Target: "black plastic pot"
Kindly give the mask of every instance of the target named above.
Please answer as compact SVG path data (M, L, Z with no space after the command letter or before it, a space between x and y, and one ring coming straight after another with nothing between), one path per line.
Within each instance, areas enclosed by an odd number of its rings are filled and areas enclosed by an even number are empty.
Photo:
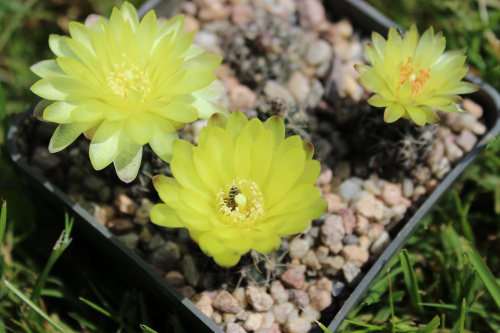
M21 130L20 126L33 111L29 110L19 117L8 133L8 148L12 159L31 189L37 193L37 197L55 212L61 215L66 211L75 218L75 229L83 238L84 246L93 248L99 255L99 261L108 263L107 270L123 277L132 285L150 295L154 301L154 307L162 306L168 311L175 313L189 332L222 332L218 326L209 319L163 277L159 274L81 207L73 202L69 197L41 176L22 159L15 141ZM484 120L488 131L473 149L448 174L430 196L404 225L399 225L391 231L392 242L369 269L363 271L364 276L340 309L329 317L333 319L328 328L334 332L342 321L361 300L379 274L384 273L384 269L394 255L398 253L424 216L429 213L434 205L450 186L486 145L489 138L498 136L500 129L499 117L500 107L500 95L493 88L476 77L467 75L468 80L481 86L481 91L468 96L484 108ZM375 30L385 36L391 26L396 26L394 23L365 3L358 0L337 0L333 1L325 1L325 7L334 19L348 17L356 28L366 33ZM156 0L145 3L148 9L161 2Z

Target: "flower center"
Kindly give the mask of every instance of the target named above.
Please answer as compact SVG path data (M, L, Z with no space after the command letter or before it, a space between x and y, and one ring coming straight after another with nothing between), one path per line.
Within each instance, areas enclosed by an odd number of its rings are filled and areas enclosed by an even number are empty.
M412 57L408 57L406 64L401 67L398 88L406 82L410 82L412 89L411 98L418 96L422 90L426 82L430 79L431 70L429 67L427 70L419 69L420 65L414 66Z
M150 82L147 68L143 62L139 65L134 64L124 55L125 59L122 63L113 65L113 71L108 72L106 76L106 81L108 86L114 94L118 95L126 102L144 102L151 94Z
M240 230L251 229L259 224L262 220L265 214L264 198L257 184L249 180L241 180L237 177L233 182L224 189L220 189L217 195L216 203L219 208L219 217L222 222L236 229Z

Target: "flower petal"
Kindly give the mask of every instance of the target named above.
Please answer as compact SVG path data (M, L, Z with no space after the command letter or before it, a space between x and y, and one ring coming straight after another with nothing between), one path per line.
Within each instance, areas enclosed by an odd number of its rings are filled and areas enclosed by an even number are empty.
M268 118L264 124L264 128L271 131L273 135L273 151L277 149L277 148L283 141L285 137L285 126L283 120L278 115Z
M292 149L284 154L277 164L276 168L272 168L267 179L262 191L266 199L266 206L271 207L276 203L283 198L283 197L292 187L302 173L305 162L305 153L303 149Z
M137 50L137 59L140 63L140 61L147 61L151 53L155 39L157 28L157 18L154 10L151 10L145 15L140 23L135 35L136 46Z
M211 232L206 232L199 237L198 244L203 252L207 255L211 257L213 257L221 254L227 251L227 250L223 243L218 239L211 234Z
M64 76L70 76L75 79L83 83L88 85L92 85L98 88L101 84L96 78L88 69L85 65L78 61L69 57L58 57L57 60L57 64L66 75Z
M227 122L226 129L232 138L235 144L237 140L241 133L243 129L247 124L248 123L248 119L242 112L238 111L234 111L229 117Z
M386 107L384 114L384 121L387 123L392 123L402 117L405 111L405 109L400 105L396 104L392 104Z
M85 102L81 102L73 103L78 106L71 111L71 116L74 121L79 122L87 122L91 121L94 122L98 121L103 120L103 112L99 107L101 102L94 100L86 100Z
M70 77L48 77L50 78L45 78L38 81L30 88L32 92L43 98L51 100L71 100L91 98L95 95L90 87Z
M215 80L216 76L211 73L213 72L205 71L199 71L197 72L188 72L177 82L166 87L163 91L164 94L171 95L178 95L190 93L205 87Z
M426 117L426 121L429 123L434 124L438 123L440 120L439 116L437 115L435 111L428 107L421 107L422 111L424 112Z
M200 239L200 244L203 237L205 242L214 239L222 243L229 251L233 251L240 254L244 254L251 250L251 241L247 238L239 231L229 228L218 228L220 229L215 229L208 233L203 235Z
M72 110L76 108L78 104L70 102L57 101L45 108L43 115L43 119L49 121L57 123L64 124L73 122L73 118L71 116Z
M193 165L183 158L174 155L172 159L170 164L172 172L175 178L183 187L188 188L194 191L199 193L205 200L210 202L215 200L215 194L209 190L197 172Z
M216 165L212 161L210 154L203 150L198 147L193 147L193 159L194 165L200 177L210 190L212 193L217 193L219 189L223 186L218 174Z
M103 121L96 132L92 139L89 150L89 154L91 162L95 170L101 170L107 166L116 159L122 147L123 139L122 139L124 127L124 122L113 122Z
M115 169L120 180L126 183L130 183L136 178L141 164L143 147L132 140L126 136L124 136L124 141L123 146L120 152L114 161Z
M173 100L165 107L158 109L153 109L153 112L165 118L184 123L190 123L198 119L198 112L196 108L191 105L177 100Z
M186 188L184 188L179 191L179 199L191 210L207 217L214 214L214 207L207 202L203 197L196 192ZM197 223L197 221L193 221L193 223Z
M111 15L109 21L109 26L112 34L115 41L119 41L124 22L125 22L123 17L120 11L115 7L113 7Z
M153 185L158 193L162 201L167 203L173 207L177 207L180 201L179 202L178 194L182 187L174 178L163 176L165 175L158 175L153 178Z
M380 94L374 94L374 95L370 97L367 101L370 105L377 107L385 107L389 105L389 101L385 100Z
M309 160L304 164L304 169L301 175L297 181L293 186L297 186L303 184L314 184L318 178L321 170L321 166L319 162L315 160Z
M317 200L321 197L321 191L315 186L311 184L303 184L294 187L278 202L276 202L273 206L269 204L266 208L267 208L266 218L270 218L276 216L282 215L291 214L295 212L299 215L301 210L310 206ZM320 213L323 214L324 212Z
M183 158L190 163L193 164L193 145L187 141L183 140L175 140L172 145L172 151L175 156Z
M72 143L72 142L86 130L97 124L95 123L69 123L67 124L62 124L57 127L49 143L48 150L52 153L58 152L62 150Z
M274 149L273 144L273 133L267 130L261 132L261 134L256 141L252 149L251 160L251 179L260 187L262 187L265 180L266 180L272 160L273 156Z
M172 155L172 145L174 140L178 139L178 135L176 130L170 123L170 122L158 116L155 120L155 127L154 134L149 143L150 146L157 155L166 162L170 162Z
M89 70L95 77L104 82L104 74L102 70L102 62L97 57L93 55L86 45L76 40L72 39L67 39L66 43L76 56L75 60L82 62ZM97 33L92 33L93 37Z
M163 37L169 35L167 34L173 33L173 39L177 38L182 32L184 24L185 19L183 14L180 14L168 20L163 22L158 26L156 39L155 42L155 46Z
M201 71L205 71L214 72L220 64L222 60L221 56L209 54L203 54L184 61L177 70L184 70L194 72Z
M211 128L211 132L206 141L206 150L216 168L213 172L217 172L222 182L227 184L235 178L235 174L233 162L233 155L234 149L233 144L228 132L216 126L215 128Z
M270 219L266 219L264 223L259 224L256 229L266 233L279 235L280 236L289 236L297 234L303 231L308 228L311 219L308 218L301 215L296 214L296 215L277 216Z
M175 39L175 42L174 51L172 55L173 58L181 57L189 48L192 44L194 38L195 32L196 31L192 31L190 32L186 32L181 35Z
M281 242L281 238L277 235L273 233L265 233L258 230L250 230L245 233L245 237L249 238L252 243L252 249L264 254L269 254L276 251L280 248Z
M209 119L207 125L207 127L219 127L223 129L227 128L226 127L228 117L227 117L224 115L218 113L214 113Z
M233 163L235 175L241 179L245 179L249 178L251 170L251 145L248 137L244 136L240 136L237 140L235 145Z
M61 57L70 57L75 59L79 59L78 58L75 54L69 47L67 43L67 41L71 39L70 38L66 36L62 36L53 34L49 36L49 46L51 50L56 56Z
M304 141L303 143L303 147L304 151L306 154L306 160L311 160L314 154L314 147L312 143L307 141Z
M238 253L233 252L230 250L228 250L220 254L214 255L213 258L214 260L219 266L228 268L231 267L235 266L240 261L241 257L242 256Z
M139 113L132 116L126 120L126 126L127 132L130 138L136 143L141 146L149 142L155 133L155 125L154 120L156 119L149 114L145 113Z
M157 204L150 210L150 216L151 222L161 226L173 228L179 228L184 226L178 217L176 210L170 207L165 204Z
M93 55L94 56L96 56L96 54L93 43L92 38L91 30L89 28L82 24L78 22L72 21L74 22L70 22L68 26L71 37L75 40L77 40L83 44L86 45Z
M406 106L405 108L408 113L413 121L418 125L420 126L424 126L426 122L426 116L424 112L421 107Z
M136 31L139 25L139 20L137 12L133 5L128 2L124 2L120 9L120 11L125 21L130 23L131 26L133 31Z
M54 59L49 59L51 60L43 60L35 64L30 67L30 70L40 77L42 78L53 77L67 77L68 75L62 70Z

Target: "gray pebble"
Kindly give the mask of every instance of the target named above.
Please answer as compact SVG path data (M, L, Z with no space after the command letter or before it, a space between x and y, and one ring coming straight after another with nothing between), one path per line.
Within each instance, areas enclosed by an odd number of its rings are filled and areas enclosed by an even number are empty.
M322 227L322 237L321 237L323 244L329 246L336 243L341 242L345 234L345 230L342 218L337 215L330 215L325 221Z
M349 234L345 235L342 241L344 245L359 245L359 239L356 235L352 234Z
M167 271L175 267L178 262L180 258L180 252L179 248L177 244L170 241L150 252L149 259L150 263L158 267Z
M132 249L135 249L139 240L139 235L133 232L127 234L119 236L118 237L126 246Z
M102 179L93 175L89 175L85 176L82 182L83 186L87 189L92 191L96 193L102 188L106 185L105 181Z
M370 252L374 254L379 254L389 245L391 240L389 234L385 231L380 234L380 235L373 243L370 248Z
M362 270L353 262L347 261L344 265L342 269L344 274L344 277L349 284L353 283L353 282Z
M198 270L196 263L194 259L191 255L185 255L182 259L181 266L182 264L182 270L186 279L190 285L195 286L197 286L198 282L200 278L200 273ZM177 252L176 251L176 255L178 254L180 257L180 252ZM167 242L173 244L172 246L177 244L171 242ZM171 249L174 250L173 246ZM177 251L179 251L177 246Z
M346 286L345 285L342 281L335 279L333 279L332 282L332 296L337 297L342 294L342 293L345 289Z
M162 236L158 233L156 233L152 238L148 245L149 250L153 250L165 244L166 242Z
M340 195L344 200L349 201L350 201L361 191L362 187L359 181L355 180L354 177L346 180L342 182L339 189L340 191Z

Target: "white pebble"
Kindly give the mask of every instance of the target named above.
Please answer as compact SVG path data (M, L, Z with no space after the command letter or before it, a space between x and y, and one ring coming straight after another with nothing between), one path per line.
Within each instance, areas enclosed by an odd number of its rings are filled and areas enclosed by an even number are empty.
M316 66L326 61L330 61L332 58L333 52L332 54L332 49L329 43L323 40L319 39L311 43L305 57L306 61L311 65Z

